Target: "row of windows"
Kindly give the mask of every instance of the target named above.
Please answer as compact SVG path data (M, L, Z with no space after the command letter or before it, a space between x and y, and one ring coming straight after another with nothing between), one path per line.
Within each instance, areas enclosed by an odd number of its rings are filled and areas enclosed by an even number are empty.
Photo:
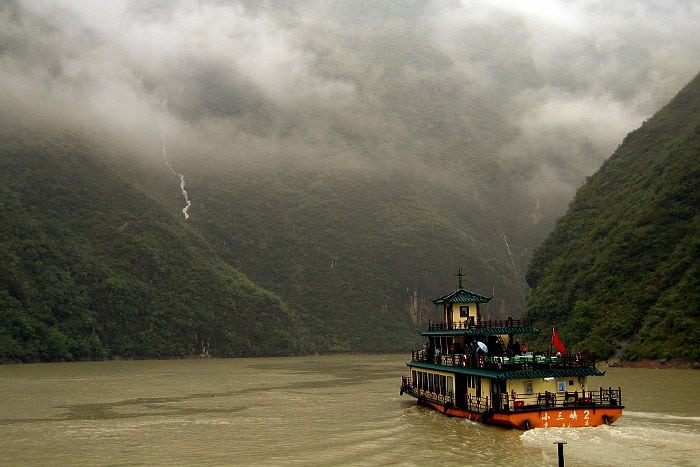
M432 373L424 372L422 371L412 370L413 387L415 388L441 395L452 395L453 389L453 377Z
M444 395L451 393L453 389L453 377L432 373L414 370L412 371L413 387L416 388ZM467 388L480 389L481 383L480 377L472 375L466 376Z
M412 370L413 387L415 388L429 392L442 395L451 395L453 391L453 377L421 371ZM479 376L469 375L466 378L467 387L473 389L481 390L481 381ZM533 394L533 381L524 381L524 394ZM561 393L566 390L565 383L560 380L558 389ZM573 380L568 383L573 385Z

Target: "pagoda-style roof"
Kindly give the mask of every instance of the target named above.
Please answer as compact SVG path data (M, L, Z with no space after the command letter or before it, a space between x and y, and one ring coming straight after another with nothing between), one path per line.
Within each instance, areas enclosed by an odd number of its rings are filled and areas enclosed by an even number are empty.
M433 303L437 305L444 304L467 303L486 303L491 300L492 297L486 297L466 290L462 288L460 288L448 294L433 300Z

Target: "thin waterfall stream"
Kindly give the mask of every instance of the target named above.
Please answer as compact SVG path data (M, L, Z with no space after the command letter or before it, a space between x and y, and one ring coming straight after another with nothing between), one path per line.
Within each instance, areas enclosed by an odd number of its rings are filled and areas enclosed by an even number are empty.
M182 212L186 220L190 218L189 211L191 205L191 201L187 192L185 178L184 174L177 172L169 162L164 128L161 129L162 157L164 163L174 175L178 176L180 180L180 189L186 205L182 208ZM163 109L167 110L168 103L166 97L162 102Z

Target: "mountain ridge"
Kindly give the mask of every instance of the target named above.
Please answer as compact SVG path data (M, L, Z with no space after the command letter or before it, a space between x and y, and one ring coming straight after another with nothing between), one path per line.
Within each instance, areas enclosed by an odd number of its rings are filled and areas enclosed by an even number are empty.
M700 75L698 75L664 107L638 129L628 135L615 152L578 191L566 215L560 218L554 231L535 252L527 276L531 291L526 315L540 323L558 324L561 335L567 335L572 344L605 357L618 356L624 360L665 359L700 361L700 302L698 278L698 259L700 255L700 169L698 163L700 143Z
M175 177L168 177L164 165L161 177L134 178L135 167L130 174L118 173L126 167L109 160L91 141L60 132L23 139L22 129L5 125L0 159L3 200L0 205L3 214L1 251L3 259L0 305L3 310L0 326L0 360L18 361L70 360L123 357L148 358L194 355L213 349L212 355L272 355L306 353L314 350L304 338L304 328L278 297L253 285L242 275L220 260L199 236L161 199L151 197L153 180L176 189ZM235 318L247 320L247 310L263 305L269 326L253 323L234 329ZM202 294L202 290L216 291L213 297ZM151 174L153 166L141 173Z

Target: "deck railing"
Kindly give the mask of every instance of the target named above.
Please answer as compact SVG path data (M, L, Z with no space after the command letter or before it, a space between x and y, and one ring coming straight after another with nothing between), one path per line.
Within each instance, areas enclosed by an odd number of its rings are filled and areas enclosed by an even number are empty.
M584 408L607 407L618 407L622 406L621 388L600 388L596 390L567 392L560 393L550 392L527 394L501 394L500 400L494 399L493 407L488 397L478 397L467 394L460 400L456 400L452 393L443 394L426 389L413 386L411 376L402 376L402 382L401 391L417 398L421 398L442 404L482 413L492 409L499 411L513 411L552 408Z
M473 329L487 329L509 327L532 327L533 323L533 320L507 318L509 319L505 319L495 320L491 319L475 324L471 318L464 321L460 321L448 323L428 321L428 330L435 331L450 330Z
M505 410L522 410L536 408L560 408L583 407L594 407L598 406L611 407L615 407L622 406L622 401L621 388L603 388L601 387L595 390L586 391L560 392L548 392L532 394L515 394L515 396L507 394L501 394L501 407Z
M567 354L552 356L547 356L543 354L534 354L516 355L511 357L482 355L452 354L439 355L431 357L423 350L412 350L410 359L415 362L424 362L448 366L492 370L528 370L562 368L577 368L594 367L596 363L595 356L583 353Z
M411 376L402 376L402 385L401 389L403 393L409 394L419 399L423 399L437 403L449 407L454 406L476 412L484 413L491 409L491 405L488 397L478 397L470 395L465 395L464 400L457 401L452 392L444 394L437 392L433 389L426 389L413 386L411 380Z

